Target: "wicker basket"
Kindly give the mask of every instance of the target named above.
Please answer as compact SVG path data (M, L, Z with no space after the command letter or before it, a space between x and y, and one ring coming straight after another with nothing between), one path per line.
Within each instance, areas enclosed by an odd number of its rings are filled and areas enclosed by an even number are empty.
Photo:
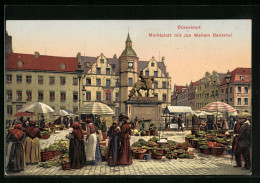
M135 152L135 158L138 159L144 159L145 151L143 152Z
M218 156L222 155L226 148L224 147L212 147L211 150L212 155L217 156Z
M155 159L162 159L162 155L160 155L152 154L152 158Z
M41 139L47 139L51 136L48 134L44 135L41 135Z
M62 162L61 165L63 170L70 170L71 168L71 162Z

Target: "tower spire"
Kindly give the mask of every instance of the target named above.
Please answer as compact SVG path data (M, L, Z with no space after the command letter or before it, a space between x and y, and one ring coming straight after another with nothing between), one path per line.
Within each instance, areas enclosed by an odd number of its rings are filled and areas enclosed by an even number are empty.
M128 42L131 43L132 43L132 41L131 41L129 33L128 33L126 41L126 46L128 46L127 42L128 44ZM129 45L131 46L132 44Z
M137 56L135 52L132 47L132 41L131 41L129 33L128 32L127 38L125 42L125 49L122 53L121 56Z

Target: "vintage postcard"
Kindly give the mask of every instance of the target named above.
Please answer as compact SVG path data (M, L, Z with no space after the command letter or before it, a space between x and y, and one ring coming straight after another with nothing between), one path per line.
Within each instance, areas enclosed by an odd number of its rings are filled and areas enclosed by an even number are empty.
M119 175L252 175L251 118L252 111L251 104L252 82L251 55L252 19L220 20L7 20L5 34L5 173L7 177L21 176L81 176L104 175L110 176Z

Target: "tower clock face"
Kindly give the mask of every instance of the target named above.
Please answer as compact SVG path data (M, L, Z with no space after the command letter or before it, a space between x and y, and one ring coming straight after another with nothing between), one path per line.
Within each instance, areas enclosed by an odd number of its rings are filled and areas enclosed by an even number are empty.
M128 66L129 68L133 68L133 62L128 62Z

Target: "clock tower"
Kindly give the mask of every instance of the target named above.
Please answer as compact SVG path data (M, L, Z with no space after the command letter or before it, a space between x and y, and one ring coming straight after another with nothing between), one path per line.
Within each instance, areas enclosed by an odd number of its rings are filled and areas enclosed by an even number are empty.
M125 48L124 50L119 58L120 66L120 84L119 89L120 103L119 107L120 109L120 113L125 113L126 109L125 110L125 105L124 101L128 100L128 96L129 92L132 88L134 83L138 81L138 75L137 71L138 63L137 63L139 58L137 56L135 52L132 47L132 42L128 32L127 38L125 44Z

